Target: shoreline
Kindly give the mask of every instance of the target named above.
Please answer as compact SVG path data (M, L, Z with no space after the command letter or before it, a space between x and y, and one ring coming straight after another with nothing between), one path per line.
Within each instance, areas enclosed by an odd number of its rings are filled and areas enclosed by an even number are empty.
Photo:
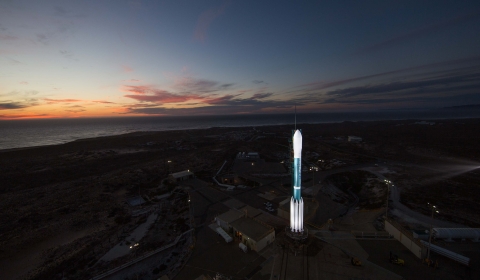
M55 147L68 144L81 142L82 141L92 141L99 140L103 138L133 136L133 134L144 134L146 133L155 134L167 132L183 132L191 130L200 131L198 130L221 129L255 127L273 127L291 125L295 125L293 122L291 123L268 124L258 125L243 125L221 126L214 126L199 128L170 129L158 130L142 130L123 133L91 137L81 138L61 143L53 144L37 145L8 148L0 148L0 153L11 152L42 148ZM443 121L466 120L480 120L480 117L460 117L458 118L440 118L418 119L419 118L405 119L400 118L398 119L372 120L362 120L352 121L348 120L340 121L310 122L305 122L297 123L297 125L326 125L331 124L354 123L372 123L408 121L436 121L434 122Z

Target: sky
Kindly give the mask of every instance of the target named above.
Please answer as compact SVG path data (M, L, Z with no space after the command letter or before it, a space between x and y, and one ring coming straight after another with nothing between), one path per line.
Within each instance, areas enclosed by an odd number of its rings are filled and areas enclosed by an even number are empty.
M212 115L278 113L291 112L295 105L298 112L349 112L438 108L476 104L480 104L480 1L301 1L239 1L207 0L203 1L117 0L74 1L0 0L0 119L39 118L61 118L166 115Z

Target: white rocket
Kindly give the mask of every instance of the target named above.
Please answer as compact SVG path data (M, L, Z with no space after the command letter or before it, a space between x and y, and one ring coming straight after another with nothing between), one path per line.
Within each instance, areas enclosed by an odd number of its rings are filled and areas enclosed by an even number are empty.
M292 232L303 232L303 216L304 204L303 199L301 196L301 162L302 140L302 135L300 130L296 130L293 136L293 145L294 153L292 181L293 183L293 195L290 202L290 226Z

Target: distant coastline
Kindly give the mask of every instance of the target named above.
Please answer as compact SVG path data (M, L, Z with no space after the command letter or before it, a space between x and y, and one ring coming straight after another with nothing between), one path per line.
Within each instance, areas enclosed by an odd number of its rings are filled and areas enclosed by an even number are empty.
M61 119L16 120L12 121L0 121L0 130L2 134L0 141L0 150L6 150L62 144L78 140L108 136L122 135L135 132L172 131L182 130L203 129L218 127L253 127L294 124L294 114L265 114L263 115L238 115L216 116L189 116L167 117L132 117L110 118ZM465 105L467 106L449 107L453 109L394 111L327 113L298 113L297 118L297 123L313 124L322 123L333 123L367 121L412 120L418 121L480 118L480 105ZM460 107L469 109L465 110L459 110Z

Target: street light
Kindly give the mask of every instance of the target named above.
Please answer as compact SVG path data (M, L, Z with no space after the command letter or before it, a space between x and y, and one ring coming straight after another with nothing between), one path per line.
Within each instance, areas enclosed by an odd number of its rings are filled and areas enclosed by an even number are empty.
M312 188L315 184L315 180L314 178L315 172L315 167L310 167L311 172L312 171L313 177Z
M385 216L387 220L388 217L388 210L389 194L389 188L390 184L389 183L385 183L387 184L387 189L386 204L386 212Z
M432 209L430 225L429 240L429 244L427 254L427 259L430 260L430 251L432 235L432 225L433 221L434 213L439 213L435 205L431 205L430 203L427 203L431 208Z

